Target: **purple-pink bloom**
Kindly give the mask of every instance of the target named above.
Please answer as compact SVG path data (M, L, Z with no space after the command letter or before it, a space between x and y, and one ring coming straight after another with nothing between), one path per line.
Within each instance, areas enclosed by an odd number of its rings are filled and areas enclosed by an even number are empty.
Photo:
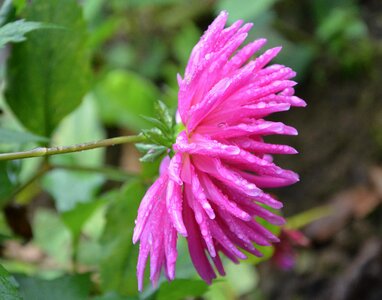
M296 150L288 146L265 143L263 137L271 134L296 135L297 130L279 122L267 121L263 118L275 112L286 111L292 106L306 106L305 102L294 95L294 71L282 65L267 65L280 51L281 47L269 49L255 59L250 58L266 43L265 39L256 40L239 49L253 24L245 24L240 20L225 29L228 13L222 12L213 22L193 49L183 78L179 77L178 112L185 129L179 134L173 147L174 154L172 158L166 157L162 162L160 176L148 190L140 205L133 238L133 243L140 242L137 272L139 289L142 290L145 266L150 255L150 280L156 286L162 269L168 280L174 280L177 255L177 239L179 234L187 238L191 260L202 279L209 283L216 277L216 271L224 276L224 268L219 255L223 254L235 263L247 257L240 249L261 257L255 245L269 245L279 240L276 236L259 224L255 218L261 218L275 225L283 225L284 219L263 206L279 209L283 204L261 189L291 185L299 180L297 173L280 168L272 162L272 154L296 154Z
M280 241L276 244L274 248L274 252L271 260L277 267L283 270L288 270L292 269L295 265L296 260L296 256L295 247L299 246L302 247L306 247L309 245L310 241L305 237L301 231L284 228L282 228L279 237Z

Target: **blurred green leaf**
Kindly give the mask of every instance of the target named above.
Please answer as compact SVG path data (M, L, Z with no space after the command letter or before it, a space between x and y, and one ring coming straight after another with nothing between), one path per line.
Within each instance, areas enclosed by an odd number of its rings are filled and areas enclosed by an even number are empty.
M83 274L79 275L68 275L52 280L45 280L37 278L20 275L16 276L16 280L19 282L21 294L25 300L74 300L81 300L88 299L91 283L89 274Z
M103 247L103 258L100 266L101 282L102 289L105 291L116 291L123 295L130 296L134 296L138 294L137 287L137 282L135 273L138 250L137 245L133 246L132 241L132 237L134 225L134 221L136 217L140 201L145 192L145 187L138 181L132 181L122 188L120 192L109 194L108 198L111 202L106 215L106 225L100 242Z
M88 87L89 77L89 58L87 46L87 39L86 26L82 18L81 9L75 0L36 0L26 7L25 17L29 20L54 24L68 28L64 30L55 30L30 32L27 42L14 45L8 62L6 99L11 109L23 124L34 133L45 136L49 136L65 115L69 113L79 105Z
M17 15L25 8L26 4L26 0L11 0L11 1L13 4L16 10L16 13Z
M0 143L15 144L20 144L32 142L44 142L48 141L48 139L44 137L39 136L26 132L18 131L10 129L4 128L0 128Z
M156 297L157 300L165 300L169 299L174 300L181 300L187 297L198 297L203 295L208 289L208 285L204 281L197 279L177 279L171 282L164 282L161 284Z
M91 31L89 39L89 47L92 49L96 49L100 47L109 39L113 37L113 36L120 27L121 23L119 19L111 19L104 21ZM115 49L115 47L112 49L117 51L115 52L113 51L112 55L114 59L114 57L120 55L123 61L127 57L129 58L128 52L129 48ZM124 66L124 64L119 64L119 68Z
M31 22L23 20L19 20L9 23L8 23L0 28L0 49L6 44L12 42L21 42L26 40L25 34L32 31L39 29L59 28L52 25L45 24L38 22Z
M181 0L128 0L128 5L133 7L138 6L136 7L145 6L154 6L152 5L160 6L164 6L181 2Z
M141 176L143 179L152 180L158 176L159 167L161 162L162 161L158 159L151 162L141 162L142 170Z
M354 39L358 38L363 37L367 34L368 30L366 25L358 14L358 10L354 7L348 7L346 8L337 8L330 11L322 21L319 25L317 29L317 35L319 39L326 42L332 39Z
M241 299L245 294L244 298L248 297L248 299L259 299L257 298L253 298L248 293L254 290L258 284L258 275L255 268L248 264L235 264L230 261L226 261L225 266L226 272L226 276L214 281L207 291L203 296L204 299L209 300L219 299L220 300L228 300Z
M10 177L8 173L8 163L10 162L2 161L0 163L0 183L1 181L0 188L0 203L2 203L11 193L15 186L12 182Z
M272 25L276 17L275 13L271 11L267 11L254 22L255 29L250 32L249 40L266 37L267 40L266 49L282 45L282 50L274 60L274 62L289 66L297 73L296 80L301 80L309 69L308 68L314 57L316 49L311 45L307 43L294 43L288 40L276 30L274 29Z
M93 298L90 299L94 300L137 300L140 298L136 297L121 296L116 293L111 292L113 293L108 293L104 295L100 296L97 296Z
M216 13L218 13L223 10L228 11L229 15L228 23L232 23L238 19L242 19L245 21L253 21L262 14L270 9L278 0L255 0L257 1L249 0L241 0L239 6L237 2L229 0L222 0L217 2Z
M99 268L100 261L103 254L102 250L102 246L99 242L99 238L100 239L105 226L105 216L107 203L103 200L106 200L102 198L100 199L94 200L99 203L98 207L95 210L88 218L81 228L81 235L79 239L78 247L77 252L77 259L79 263L87 266L92 267Z
M74 209L65 212L61 214L61 218L64 223L71 232L74 239L78 239L81 233L83 226L93 214L98 207L104 202L101 201L94 201L87 203L77 203Z
M84 203L92 201L100 186L104 181L104 177L99 174L90 174L87 172L61 170L53 170L44 177L43 183L44 189L48 191L54 198L57 209L61 212L72 210L78 203Z
M91 22L98 17L97 16L101 13L105 0L84 0L82 6L83 4L83 10L84 18L90 22Z
M46 253L56 262L60 265L67 268L70 261L71 253L71 238L70 233L62 221L57 213L53 211L44 209L40 209L36 211L32 224L34 236L34 242Z
M16 281L1 264L0 267L0 298L3 300L20 300L23 298L20 296L19 289L19 285Z
M294 230L303 228L305 226L315 221L329 216L335 214L334 210L333 212L333 207L329 205L323 205L325 206L320 206L312 208L313 209L306 210L290 217L288 217L285 227L289 229L294 229Z
M103 157L105 149L96 149L91 151L85 151L81 153L74 153L51 157L50 161L54 164L68 167L68 170L62 169L57 169L49 172L43 179L43 187L55 198L57 209L61 212L73 209L77 203L91 202L105 179L102 174L70 170L70 166L82 166L97 167L102 165L103 161ZM61 123L53 138L58 145L67 145L79 143L86 141L99 140L105 137L103 129L100 123L93 98L88 96L78 108Z
M53 136L53 139L56 145L66 145L82 143L88 141L94 141L104 139L105 135L104 129L100 119L95 100L91 95L87 95L79 107L63 120ZM70 165L89 166L93 167L102 166L104 158L105 149L101 148L88 151L73 153L51 157L51 163Z
M339 8L344 8L345 10L355 4L355 0L321 0L319 1L312 1L311 4L312 10L315 16L318 25L319 24L332 12L330 11L332 11Z
M17 186L18 182L18 176L20 169L20 163L16 161L1 161L0 164L0 207L4 205L6 200L8 200L8 199Z
M14 5L12 0L4 0L2 4L0 10L0 26L3 26L8 20L11 16L14 10L13 8Z
M198 41L200 37L200 30L192 23L187 23L182 27L180 31L173 40L173 50L176 57L180 63L180 69L182 70L186 67L191 51L194 46Z
M141 116L154 116L154 101L159 98L159 91L151 82L134 73L120 70L116 70L108 73L104 79L97 85L95 92L97 102L102 118L106 123L116 125L122 125L136 131L148 126L148 123Z

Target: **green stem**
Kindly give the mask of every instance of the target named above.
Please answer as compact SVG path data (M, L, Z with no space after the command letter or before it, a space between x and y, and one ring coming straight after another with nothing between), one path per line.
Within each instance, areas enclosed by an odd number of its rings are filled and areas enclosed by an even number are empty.
M91 167L85 166L69 165L53 164L50 166L54 169L60 169L72 171L88 172L93 173L100 173L113 180L125 182L126 181L137 176L138 176L138 174L130 173L114 168L110 167Z
M9 202L20 193L23 191L41 177L50 170L53 169L48 164L44 164L41 169L24 183L15 190L14 191L7 199L4 203L8 203Z
M316 207L303 212L288 218L285 227L289 229L300 229L305 226L317 220L322 218L327 217L334 213L333 208L331 205L325 205L317 207Z
M129 143L142 142L146 140L145 136L139 135L134 136L124 136L107 139L91 142L80 144L73 145L69 146L57 146L48 148L46 147L39 147L31 150L19 152L7 153L0 154L0 160L11 160L28 158L37 157L41 157L67 153L77 152L99 148L104 147L113 146L119 144Z

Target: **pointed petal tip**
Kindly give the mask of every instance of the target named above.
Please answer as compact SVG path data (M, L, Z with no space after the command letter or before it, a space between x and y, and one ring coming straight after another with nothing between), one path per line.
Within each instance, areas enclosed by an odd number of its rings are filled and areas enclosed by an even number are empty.
M175 270L173 270L167 273L167 277L169 281L173 281L175 278Z
M186 229L184 228L177 228L177 232L184 237L186 237L187 239L188 234Z
M285 134L292 135L292 136L296 136L298 135L298 131L297 129L293 127L287 126L285 132Z
M292 147L290 147L289 154L293 154L292 155L300 153L298 151L298 150Z
M183 80L180 74L178 72L177 77L178 86L181 86L183 82Z
M258 43L263 45L267 43L267 39L265 38L260 38L258 39L257 39L253 42Z
M143 280L144 282L143 277L144 276L142 276L139 274L137 274L138 280L138 291L141 292L143 291L143 285L144 287Z
M140 233L138 233L138 232L134 230L133 236L132 240L133 244L136 244L138 241L140 237Z
M221 17L228 17L229 14L227 10L223 10L219 13L218 18Z

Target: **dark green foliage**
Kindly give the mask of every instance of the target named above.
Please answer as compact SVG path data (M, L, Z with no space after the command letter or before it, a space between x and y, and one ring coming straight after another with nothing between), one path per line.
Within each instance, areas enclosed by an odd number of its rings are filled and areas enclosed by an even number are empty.
M110 194L107 198L110 202L106 215L106 225L101 240L103 254L100 266L101 282L102 289L106 291L116 291L123 295L133 296L138 294L137 287L137 282L135 274L135 266L137 257L138 249L137 245L132 245L132 238L134 223L137 213L139 203L145 191L145 186L138 181L132 181L123 187L120 192Z
M89 274L82 274L80 275L68 275L52 280L45 280L33 277L29 277L21 275L15 277L20 285L20 294L22 295L23 299L34 300L83 300L88 298L90 290L90 279Z
M20 295L19 289L19 285L16 281L7 271L1 264L0 267L0 298L3 300L21 300L22 298Z
M36 0L26 7L25 16L26 20L48 23L64 27L66 29L37 31L30 34L26 42L14 45L7 69L7 82L6 99L12 110L26 128L37 134L49 137L53 131L62 119L79 105L88 88L89 78L89 55L86 42L87 38L86 28L80 8L75 0Z

